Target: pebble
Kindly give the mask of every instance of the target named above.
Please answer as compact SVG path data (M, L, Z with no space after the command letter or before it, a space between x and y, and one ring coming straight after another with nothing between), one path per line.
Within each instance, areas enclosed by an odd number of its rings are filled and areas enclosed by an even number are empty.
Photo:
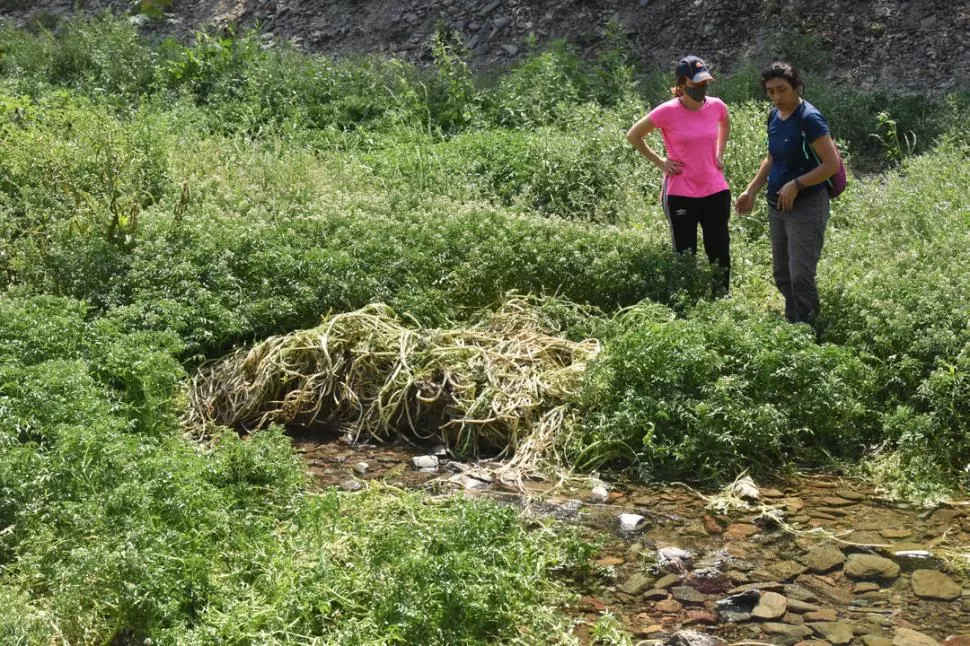
M348 492L355 492L363 489L363 484L356 480L348 480L340 484L341 489Z
M412 463L416 469L425 470L437 470L439 465L439 460L437 456L433 455L425 455L423 456L414 456L412 459Z
M360 475L365 474L369 467L369 464L366 462L358 462L353 468L354 472Z
M606 487L598 486L591 489L588 497L591 502L598 503L603 503L607 501L609 497L609 493Z

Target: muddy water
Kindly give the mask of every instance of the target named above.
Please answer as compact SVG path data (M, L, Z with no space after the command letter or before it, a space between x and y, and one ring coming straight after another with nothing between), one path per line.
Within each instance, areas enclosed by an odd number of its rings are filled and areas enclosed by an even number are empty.
M595 575L575 588L581 599L570 611L584 640L600 614L609 611L638 643L659 644L682 629L694 630L735 643L806 644L914 645L940 643L970 645L970 583L952 566L970 551L970 507L958 505L921 509L890 503L859 482L832 477L804 477L760 489L761 499L745 508L712 508L704 494L680 485L653 487L610 481L608 499L592 503L588 481L552 489L551 483L535 483L533 495L523 496L512 487L469 479L462 467L443 457L437 470L416 471L411 458L432 451L406 445L349 445L333 437L296 435L293 444L307 462L317 485L354 490L373 480L407 488L452 489L518 503L530 513L554 516L577 526L588 540L602 546L594 559ZM625 512L645 518L633 532L620 531L618 517Z

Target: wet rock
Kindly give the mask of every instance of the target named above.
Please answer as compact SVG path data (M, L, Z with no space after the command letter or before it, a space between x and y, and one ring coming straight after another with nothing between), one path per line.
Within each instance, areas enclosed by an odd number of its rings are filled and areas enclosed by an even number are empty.
M439 465L439 460L437 456L433 455L424 455L422 456L414 456L412 459L412 463L416 469L423 470L437 470Z
M817 602L818 598L816 594L810 590L796 583L784 584L781 591L791 600L797 600L803 602Z
M654 585L655 588L664 589L668 588L675 584L679 583L681 579L680 575L671 573L665 575L656 581Z
M887 552L893 560L899 564L901 568L907 571L913 571L921 569L935 569L940 567L943 563L932 552L924 549L898 549L899 546L894 546L896 549Z
M860 582L855 584L853 588L853 592L857 594L862 594L876 590L880 589L879 585L873 582Z
M607 501L609 497L609 493L606 487L599 486L593 488L590 492L588 498L591 502L596 503L603 503Z
M791 625L802 625L806 623L806 621L804 617L800 615L789 612L786 612L782 618L782 622Z
M605 556L595 561L595 565L602 567L614 567L622 564L626 561L622 558L614 556Z
M788 610L792 612L801 613L805 613L818 611L819 609L818 605L797 599L789 598L788 601Z
M823 573L833 569L841 565L845 562L845 556L842 551L833 545L829 544L819 546L813 549L799 559L811 572Z
M892 646L892 640L883 636L875 635L866 635L861 638L862 640L863 646Z
M775 592L768 591L761 594L758 604L751 613L752 616L761 619L775 619L784 615L788 606L788 599L784 596Z
M636 595L648 588L651 584L651 579L643 574L641 573L635 573L626 580L623 584L619 586L619 590L627 594Z
M834 622L838 620L838 613L832 609L821 609L812 612L806 613L805 616L806 621L811 622Z
M901 539L911 537L913 534L911 530L900 528L886 528L879 532L882 537L889 539Z
M857 491L845 488L841 488L836 490L835 494L841 498L852 501L861 501L866 498L865 494Z
M728 526L724 533L725 539L735 541L744 540L761 531L757 526L750 524L739 524L735 523Z
M947 637L942 643L941 641L941 646L970 646L970 635L964 634L966 635L954 635Z
M642 598L647 601L659 601L667 599L668 591L664 589L655 589L657 588L646 591L642 596Z
M363 488L363 484L356 480L353 479L342 482L340 486L342 490L349 492L354 492L359 491Z
M758 590L747 590L719 600L715 604L715 609L721 620L729 623L742 622L750 619L753 611L759 603L762 593Z
M518 46L511 44L504 44L500 47L507 54L514 57L518 52Z
M796 514L804 508L804 503L801 498L795 497L787 498L782 501L787 511L792 514Z
M913 591L918 597L948 601L956 599L961 596L962 591L960 586L948 576L938 570L917 570L912 573L911 584Z
M721 646L727 643L723 640L714 636L694 630L687 629L678 631L672 635L664 642L664 646Z
M693 625L698 624L713 625L718 623L717 618L710 612L706 610L701 610L688 610L686 613L685 625Z
M354 465L353 469L356 474L361 475L364 475L369 468L369 464L366 462L359 462Z
M795 643L794 646L830 646L830 643L824 640L804 640Z
M847 605L853 601L852 595L822 578L816 575L801 575L796 579L796 583L806 589L822 598L835 603L843 605ZM792 596L789 592L788 596Z
M836 496L821 498L822 505L829 507L838 507L847 506L851 505L856 504L856 501L844 499L844 498Z
M777 489L769 488L761 489L761 495L766 498L782 498L785 494L781 491Z
M844 570L845 574L854 579L868 579L895 580L900 574L900 566L892 560L878 556L866 554L853 554L847 559Z
M642 530L646 523L646 518L637 514L627 513L621 513L618 518L620 529L626 532L632 532Z
M858 595L857 598L861 599L876 605L886 602L891 598L891 591L881 589L864 593Z
M680 602L674 599L666 599L656 603L654 607L657 611L671 614L676 613L682 610L683 606Z
M761 628L766 634L799 639L813 635L813 630L807 626L803 625L793 625L777 622L767 622L761 625Z
M669 589L674 598L681 602L694 603L703 603L707 599L705 595L701 593L692 587L691 586L673 586Z
M934 639L920 632L903 627L897 627L892 642L892 646L938 646L939 643Z
M708 534L719 535L724 533L724 529L720 523L714 517L709 514L705 514L702 519L705 530Z
M671 572L682 573L693 563L694 555L690 551L675 547L666 547L658 550L656 555L658 566Z
M732 587L732 583L728 577L716 567L709 567L697 570L688 574L684 579L684 583L704 594L720 594L725 592Z
M850 643L854 637L853 627L851 623L847 621L836 621L834 622L824 622L812 623L806 624L815 631L815 633L831 643L837 645Z
M785 581L793 579L804 573L807 568L803 565L794 561L786 560L788 561L780 561L769 566L765 569L771 580L778 581Z

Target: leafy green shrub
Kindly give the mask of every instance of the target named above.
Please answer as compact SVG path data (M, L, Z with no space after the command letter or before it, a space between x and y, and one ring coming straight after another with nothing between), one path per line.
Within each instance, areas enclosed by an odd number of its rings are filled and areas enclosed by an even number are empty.
M568 441L568 452L581 463L591 467L606 463L635 464L642 478L728 479L745 468L755 473L771 473L782 465L803 462L817 464L833 458L857 456L876 431L874 419L867 407L872 386L866 366L850 350L830 345L818 346L809 330L757 311L739 302L723 300L696 306L683 320L658 305L641 305L618 314L606 341L604 352L589 372L587 392L582 403L587 416L581 428Z

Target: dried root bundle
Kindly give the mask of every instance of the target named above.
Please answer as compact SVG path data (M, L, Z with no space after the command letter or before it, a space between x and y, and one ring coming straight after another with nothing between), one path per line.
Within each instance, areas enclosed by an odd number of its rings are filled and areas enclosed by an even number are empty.
M515 297L484 324L462 329L435 329L407 327L388 306L374 304L354 312L327 317L318 327L270 338L250 349L241 349L200 369L192 385L187 425L196 429L216 424L252 429L272 423L303 425L340 422L356 433L383 439L399 432L423 439L436 438L462 455L519 453L515 462L531 461L548 448L556 434L569 417L588 362L600 351L597 341L573 342L550 334L537 307L527 300Z

